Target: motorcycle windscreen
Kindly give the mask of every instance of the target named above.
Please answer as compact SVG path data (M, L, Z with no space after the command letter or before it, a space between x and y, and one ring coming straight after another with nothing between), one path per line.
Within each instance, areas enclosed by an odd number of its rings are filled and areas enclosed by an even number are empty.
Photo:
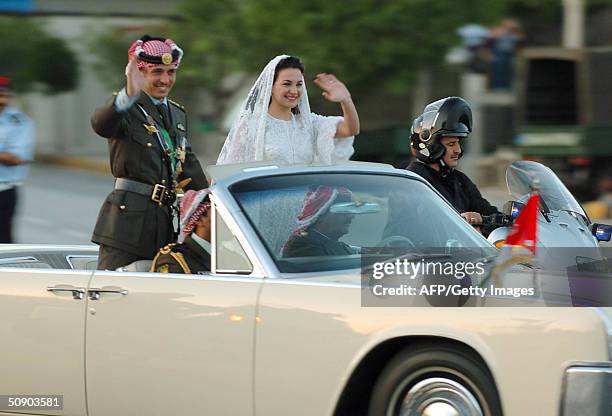
M521 160L513 163L507 168L506 175L506 183L511 194L520 202L526 202L528 196L536 186L541 196L549 210L554 211L558 211L562 210L574 212L588 218L583 209L573 196L558 177L554 173L551 169L537 162Z

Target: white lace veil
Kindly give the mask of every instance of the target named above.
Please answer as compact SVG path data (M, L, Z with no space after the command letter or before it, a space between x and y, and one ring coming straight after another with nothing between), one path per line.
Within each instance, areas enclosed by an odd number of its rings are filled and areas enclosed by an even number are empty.
M238 120L230 130L216 164L224 164L264 160L265 136L267 115L271 97L275 70L279 62L290 56L286 55L279 55L270 61L266 66L251 89L244 104L243 109ZM298 111L295 118L300 127L314 135L309 102L305 82L303 82L301 98L297 107Z

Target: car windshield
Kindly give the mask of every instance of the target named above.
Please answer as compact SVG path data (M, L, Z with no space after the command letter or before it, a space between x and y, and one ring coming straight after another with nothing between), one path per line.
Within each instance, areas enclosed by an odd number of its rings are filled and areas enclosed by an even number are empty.
M474 256L485 257L492 255L496 251L483 237L460 217L445 201L420 180L386 174L326 173L322 174L299 174L250 179L233 185L230 190L261 239L281 272L315 272L359 268L363 248L400 247L410 253L421 255L434 252L447 254L460 248L470 249Z

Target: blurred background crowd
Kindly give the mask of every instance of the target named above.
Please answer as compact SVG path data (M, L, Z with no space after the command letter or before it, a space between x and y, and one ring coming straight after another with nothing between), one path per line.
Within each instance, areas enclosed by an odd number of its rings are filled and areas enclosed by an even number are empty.
M612 101L612 0L358 0L334 2L325 0L129 0L1 0L0 5L0 76L12 77L20 108L32 118L37 128L36 160L41 163L71 164L96 170L108 169L106 141L97 137L88 123L92 111L123 85L128 45L145 33L170 37L186 51L171 97L185 105L190 118L191 143L204 165L214 162L255 76L273 56L283 53L299 56L306 65L307 88L316 91L311 79L319 72L333 72L348 85L359 112L362 133L356 138L354 159L385 162L403 168L410 160L409 133L412 121L429 101L456 94L469 101L474 111L474 133L470 136L461 168L481 186L502 187L506 164L522 157L548 164L598 219L612 216ZM311 94L311 107L320 114L333 114L337 108Z

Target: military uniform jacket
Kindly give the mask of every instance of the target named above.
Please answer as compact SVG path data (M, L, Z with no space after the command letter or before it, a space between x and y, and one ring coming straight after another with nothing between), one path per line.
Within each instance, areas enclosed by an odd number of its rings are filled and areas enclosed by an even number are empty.
M183 243L168 245L159 250L158 254L154 259L151 268L151 272L172 273L186 273L195 274L210 271L210 254L188 235Z
M92 127L97 134L108 139L111 171L115 178L125 178L151 185L160 184L171 187L173 182L168 167L168 157L152 128L150 122L152 117L154 127L159 130L163 127L162 118L148 95L142 92L137 101L125 111L116 111L114 104L115 97L106 104L95 111L91 120ZM100 210L92 238L93 243L104 244L144 258L152 259L160 247L175 241L170 206L160 205L151 200L149 196L123 190L113 190L106 198ZM191 182L184 188L198 190L208 186L205 176L199 162L187 144L182 174L178 175L178 182L191 177ZM175 146L182 143L183 139L187 137L187 124L186 115L182 107L168 100L172 124L169 134ZM147 119L141 109L145 110L151 117Z

